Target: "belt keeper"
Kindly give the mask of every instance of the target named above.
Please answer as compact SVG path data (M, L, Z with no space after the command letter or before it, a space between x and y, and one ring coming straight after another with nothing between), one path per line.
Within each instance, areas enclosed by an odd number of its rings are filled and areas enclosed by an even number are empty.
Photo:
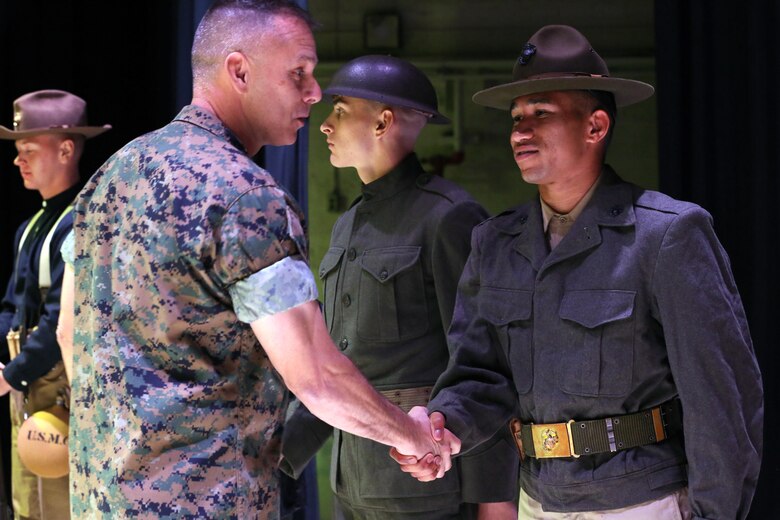
M617 450L617 448L615 440L615 436L613 426L613 422L611 418L606 418L605 421L606 425L606 429L609 446L610 452L615 453Z
M566 428L568 436L569 450L572 458L580 458L580 455L575 453L573 436L571 428L575 421L572 419L566 423Z
M663 418L663 413L660 406L659 407L653 408L651 412L652 414L654 428L656 437L656 441L659 442L666 439L666 424Z

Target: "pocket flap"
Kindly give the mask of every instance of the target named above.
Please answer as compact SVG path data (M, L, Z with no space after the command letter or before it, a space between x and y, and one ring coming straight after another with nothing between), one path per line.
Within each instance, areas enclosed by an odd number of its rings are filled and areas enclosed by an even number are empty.
M400 247L366 250L361 257L361 265L363 269L381 283L385 283L391 280L400 273L414 265L419 259L421 248L420 246L404 246Z
M345 249L340 247L331 247L325 254L320 264L318 273L321 279L325 278L336 266L338 266Z
M628 318L633 314L635 297L636 293L632 291L608 290L587 290L583 291L572 291L565 294L562 300L559 313L561 318L573 321L587 328L594 328L612 322Z
M480 314L491 323L498 326L505 325L513 321L530 319L532 313L533 299L533 295L532 291L486 287L482 287L479 292L478 301L478 306Z

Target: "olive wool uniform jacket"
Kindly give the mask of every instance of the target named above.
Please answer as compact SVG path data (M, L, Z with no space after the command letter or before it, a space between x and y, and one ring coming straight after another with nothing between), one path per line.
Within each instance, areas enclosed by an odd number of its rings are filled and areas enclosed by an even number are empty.
M521 487L550 511L588 511L624 507L661 497L687 484L695 518L722 519L745 518L755 489L762 449L763 391L746 319L727 256L714 233L711 216L700 207L624 182L607 166L594 195L561 243L550 253L544 235L539 199L485 221L474 230L471 252L460 283L449 341L454 350L452 363L440 380L428 409L445 413L448 427L469 446L489 437L519 406L520 419L526 423L552 423L603 418L641 411L680 397L684 432L665 441L616 452L557 459L525 459L521 466Z
M318 272L324 283L324 313L333 340L378 390L386 390L433 386L450 359L445 335L451 319L459 277L469 252L471 229L487 217L485 210L460 187L440 177L425 173L413 153L390 173L363 187L363 194L335 224L330 245ZM518 455L503 431L478 450L483 453L460 457L444 479L422 484L403 472L388 455L389 447L336 430L330 480L335 493L357 507L374 507L391 511L430 511L459 502L507 501L516 498ZM300 407L286 425L283 468L295 475L334 430ZM506 425L497 423L494 432Z

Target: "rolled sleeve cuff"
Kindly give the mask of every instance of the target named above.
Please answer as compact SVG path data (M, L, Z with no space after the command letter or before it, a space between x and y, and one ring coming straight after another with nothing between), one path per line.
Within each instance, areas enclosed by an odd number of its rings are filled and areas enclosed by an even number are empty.
M307 263L299 258L287 257L230 286L228 290L232 298L235 312L239 320L245 323L252 323L258 319L276 314L312 300L316 300L318 295L315 281Z
M75 239L73 230L71 230L63 241L60 249L61 255L65 263L73 267L75 263Z

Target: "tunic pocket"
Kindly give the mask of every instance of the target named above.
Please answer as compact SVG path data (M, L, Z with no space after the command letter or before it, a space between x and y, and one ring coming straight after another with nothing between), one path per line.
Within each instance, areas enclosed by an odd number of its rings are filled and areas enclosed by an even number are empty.
M336 296L339 270L337 269L341 262L345 249L340 247L331 247L325 254L320 264L318 273L323 285L324 303L324 315L329 331L332 329L332 325L335 308Z
M532 325L533 293L529 291L499 288L481 287L478 298L478 310L480 315L491 324L511 366L515 386L519 395L525 394L530 391L533 385L533 366Z
M632 291L608 290L586 290L566 292L561 302L559 313L566 329L565 362L558 364L558 382L561 390L570 394L593 397L600 396L624 396L631 390L634 352L634 304L636 293Z
M367 341L386 342L404 341L424 334L428 328L428 314L422 265L420 261L421 246L400 246L388 248L366 250L360 258L362 270L360 277L357 333L360 338Z

